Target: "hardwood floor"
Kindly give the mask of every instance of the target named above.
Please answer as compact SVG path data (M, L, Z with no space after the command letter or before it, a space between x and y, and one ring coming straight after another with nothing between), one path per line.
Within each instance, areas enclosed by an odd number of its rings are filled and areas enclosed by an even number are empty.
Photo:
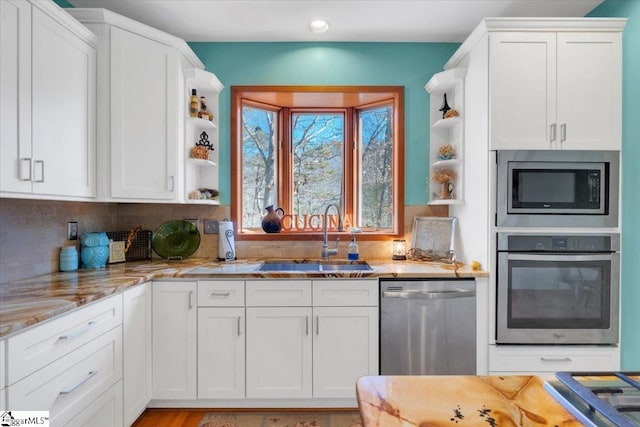
M148 408L135 422L131 427L197 427L200 420L205 413L210 412L227 412L231 410L227 409L181 409L159 408ZM283 411L294 411L298 412L309 411L323 411L323 409L304 409L300 408L292 409L263 409L232 409L233 412L245 412L259 411L263 412L270 411L278 412ZM357 411L357 408L333 408L324 410L333 412L352 411Z
M140 416L132 426L133 427L197 427L200 420L206 412L211 412L211 409L146 409L144 413Z

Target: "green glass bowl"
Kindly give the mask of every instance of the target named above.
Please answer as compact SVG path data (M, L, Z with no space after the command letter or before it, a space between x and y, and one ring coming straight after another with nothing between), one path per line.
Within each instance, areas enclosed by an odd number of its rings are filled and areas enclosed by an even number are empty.
M188 257L196 251L200 243L200 234L197 228L190 222L182 220L172 220L162 224L153 231L152 238L152 248L160 257L168 259L171 258L178 258L183 259Z

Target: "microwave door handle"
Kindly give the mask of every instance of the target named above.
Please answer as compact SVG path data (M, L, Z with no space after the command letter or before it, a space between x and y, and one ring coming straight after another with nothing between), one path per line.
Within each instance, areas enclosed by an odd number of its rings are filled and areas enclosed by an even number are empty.
M609 261L613 258L611 254L599 254L595 255L575 254L558 255L558 254L549 255L517 254L508 254L508 260L538 261Z

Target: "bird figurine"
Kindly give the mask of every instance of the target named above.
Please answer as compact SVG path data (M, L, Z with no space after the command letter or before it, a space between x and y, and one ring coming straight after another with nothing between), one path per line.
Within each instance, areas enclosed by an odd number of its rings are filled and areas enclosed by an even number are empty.
M443 103L442 107L437 111L442 111L442 118L444 119L447 112L447 111L451 110L451 107L448 105L447 100L447 96L445 92L444 95Z

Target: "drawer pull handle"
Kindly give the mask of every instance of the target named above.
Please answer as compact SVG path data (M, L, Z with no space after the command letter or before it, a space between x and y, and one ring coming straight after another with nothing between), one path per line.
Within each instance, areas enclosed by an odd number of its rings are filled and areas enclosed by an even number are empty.
M212 291L214 292L210 292L210 296L213 297L229 297L231 294L231 292L218 292Z
M540 360L544 362L571 362L572 360L571 358L567 357L540 357Z
M316 316L316 335L319 335L319 316Z
M239 337L241 334L241 321L242 317L240 316L238 316L237 319L237 333Z
M305 335L309 335L309 316L305 316L306 321L306 325L305 330L306 328Z
M85 325L76 329L76 330L72 331L66 335L59 336L59 340L65 340L73 338L87 331L94 326L99 322L94 321L90 321Z
M70 387L64 390L60 391L59 395L67 395L71 393L76 389L85 383L94 376L98 373L97 369L96 371L90 371L87 376L77 383Z
M193 296L193 291L189 291L188 296L188 308L190 311L193 307L193 300L192 302Z

